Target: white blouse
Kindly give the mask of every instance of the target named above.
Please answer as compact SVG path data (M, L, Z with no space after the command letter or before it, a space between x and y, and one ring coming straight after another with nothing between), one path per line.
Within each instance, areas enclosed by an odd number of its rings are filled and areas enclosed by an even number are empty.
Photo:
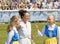
M18 30L19 36L21 38L31 38L31 26L30 22L27 21L26 25L23 21L20 21L21 28Z

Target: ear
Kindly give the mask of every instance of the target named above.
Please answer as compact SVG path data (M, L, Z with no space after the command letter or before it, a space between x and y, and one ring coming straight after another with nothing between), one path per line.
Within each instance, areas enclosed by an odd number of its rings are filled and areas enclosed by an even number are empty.
M21 17L24 18L24 16Z

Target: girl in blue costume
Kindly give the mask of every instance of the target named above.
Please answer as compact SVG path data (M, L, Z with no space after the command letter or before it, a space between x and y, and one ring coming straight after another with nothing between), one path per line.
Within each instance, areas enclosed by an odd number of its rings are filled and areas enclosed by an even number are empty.
M59 30L60 29L55 23L55 19L53 15L49 15L47 19L47 23L48 21L47 25L44 26L42 32L40 32L38 26L36 25L35 24L36 28L36 29L39 35L41 36L46 35L47 37L45 41L45 44L57 44L57 37L56 39L58 32L57 34L57 30Z
M8 32L8 36L7 39L6 44L20 44L18 43L19 37L19 35L17 30L18 28L17 27L19 23L19 18L17 16L13 16L11 19L10 25L8 25L7 32Z

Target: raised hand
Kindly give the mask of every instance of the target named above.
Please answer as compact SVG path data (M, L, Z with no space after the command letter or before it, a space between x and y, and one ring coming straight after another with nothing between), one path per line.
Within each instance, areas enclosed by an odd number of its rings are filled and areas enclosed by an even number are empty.
M34 40L31 40L31 44L35 44Z
M40 29L39 28L37 24L35 24L35 25L36 30Z

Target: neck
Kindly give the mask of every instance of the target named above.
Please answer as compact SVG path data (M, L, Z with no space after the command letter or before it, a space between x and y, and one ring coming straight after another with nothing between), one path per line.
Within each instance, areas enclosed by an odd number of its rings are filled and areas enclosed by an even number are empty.
M52 26L50 27L52 27L53 23L48 25Z
M27 21L24 21L23 19L23 21L26 25Z
M28 22L24 21L25 24Z

